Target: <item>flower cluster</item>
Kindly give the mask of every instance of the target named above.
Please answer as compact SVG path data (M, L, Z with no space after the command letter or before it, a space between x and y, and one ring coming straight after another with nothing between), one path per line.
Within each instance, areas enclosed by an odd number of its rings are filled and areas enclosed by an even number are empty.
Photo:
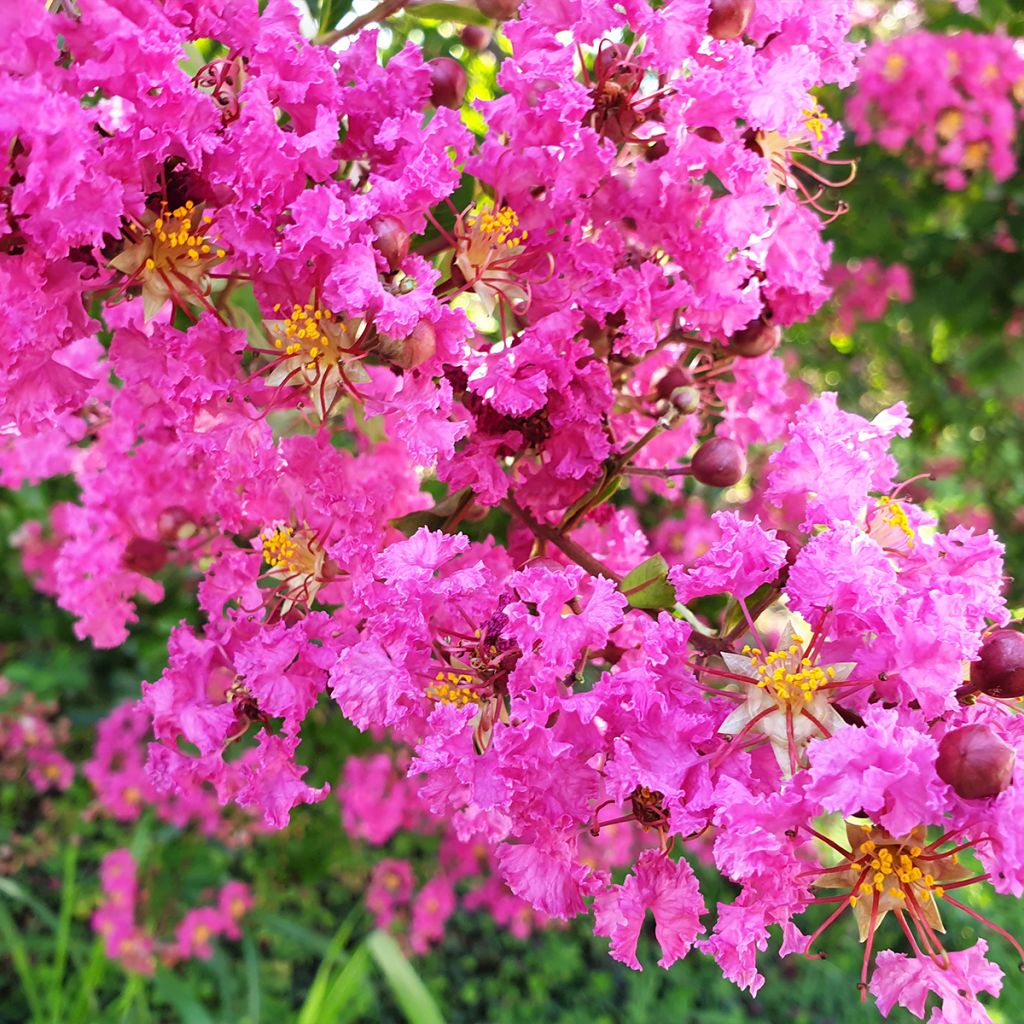
M52 789L65 790L70 786L74 775L74 767L61 751L67 739L68 725L67 720L52 721L57 709L54 702L39 702L32 694L19 692L8 680L0 675L0 777L10 781L26 776L36 791L42 793Z
M847 106L847 119L858 143L875 143L892 152L903 152L910 147L949 189L963 189L972 175L986 168L998 182L1008 179L1017 168L1016 142L1024 97L1024 56L1014 40L1003 36L968 33L945 35L922 30L872 45L863 56L856 93Z
M167 668L102 725L87 773L108 813L128 821L148 802L168 821L223 835L221 807L237 807L275 829L331 789L319 765L299 755L307 716L326 706L397 751L347 764L339 788L345 828L376 844L403 828L439 833L438 874L420 886L408 862L381 860L366 897L381 924L403 924L415 951L437 939L456 904L486 908L515 930L589 911L615 958L633 967L645 912L652 909L664 968L698 947L736 983L757 991L756 955L773 924L784 928L784 952L812 953L825 927L849 909L866 944L863 984L886 1006L930 989L955 1002L997 982L983 950L945 950L938 908L960 887L988 878L1000 892L1024 890L1024 861L1017 840L1015 681L965 680L963 662L983 658L991 629L1006 626L1000 543L962 527L946 533L902 491L889 443L911 429L902 406L866 420L791 379L777 350L783 328L808 316L828 297L823 224L842 214L853 166L832 156L842 135L815 98L821 84L849 85L859 47L847 40L852 2L525 3L502 28L511 52L496 71L494 98L466 106L462 80L410 43L384 62L372 29L335 48L304 41L291 3L217 3L96 0L73 13L0 13L8 95L0 272L10 298L0 424L0 470L7 485L70 473L79 495L20 537L26 570L75 617L77 635L103 648L125 643L142 601L161 602L166 585L193 587L199 612L170 633ZM137 925L135 863L121 850L104 864L108 901L95 916L110 953L140 971L162 958L204 955L212 933L232 933L245 897L191 913L163 946ZM698 851L742 890L711 919L686 853ZM870 977L876 930L892 915L917 955L883 953ZM822 901L836 909L807 936L792 919ZM972 876L955 858L971 847L984 867Z
M100 869L103 898L93 915L92 922L95 931L102 937L107 956L121 964L128 971L152 975L158 962L168 966L190 958L209 959L213 954L211 940L221 936L237 940L241 935L239 924L253 904L247 885L231 881L220 889L215 904L188 910L176 927L174 940L161 940L139 922L140 905L146 903L139 886L137 862L128 849L116 849L104 856Z
M858 323L877 321L883 318L891 302L907 303L912 299L913 287L908 267L898 263L887 266L872 258L843 265L837 264L828 271L827 280L833 289L833 296L836 307L836 325L844 335L852 335Z

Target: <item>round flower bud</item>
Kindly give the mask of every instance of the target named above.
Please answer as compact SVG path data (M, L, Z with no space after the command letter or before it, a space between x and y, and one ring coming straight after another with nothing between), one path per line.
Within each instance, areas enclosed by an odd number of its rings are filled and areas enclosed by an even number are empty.
M423 364L436 353L436 332L431 322L422 318L407 337L399 339L380 337L379 352L394 365L404 369L411 369Z
M655 389L658 399L670 399L673 393L677 388L693 386L694 378L691 372L680 366L673 366L659 379Z
M938 776L965 799L981 799L995 796L1002 792L1011 784L1016 755L1014 749L985 724L972 724L950 731L940 742L936 768Z
M160 540L166 543L170 543L176 541L180 538L182 530L193 523L192 514L186 509L180 506L171 506L162 510L157 517L157 533Z
M431 89L430 102L436 107L446 107L457 110L462 106L467 86L466 72L460 64L451 58L439 57L429 61L431 76Z
M460 34L460 40L467 48L479 51L484 50L489 44L493 35L490 30L484 26L472 24L467 24L463 28Z
M410 242L410 235L398 218L388 214L381 214L370 219L370 226L374 233L373 248L383 256L392 271L397 270L408 254Z
M694 454L691 463L691 471L694 478L700 483L715 487L726 487L734 485L744 476L747 467L745 454L740 446L731 439L723 437L713 437L701 445Z
M997 698L1013 698L1024 696L1024 634L1010 629L1001 629L991 634L982 645L978 660L971 664L970 682L975 689Z
M476 0L476 4L481 13L497 20L507 20L515 16L524 0Z
M167 562L167 552L164 544L156 540L136 536L131 539L126 546L122 559L123 568L149 577L161 570Z
M755 0L711 0L711 9L708 26L708 34L719 40L730 40L740 37L748 26L755 9Z
M729 337L728 342L729 351L739 356L747 358L754 358L767 354L777 347L781 339L781 331L778 326L766 321L763 316L752 321L744 328Z
M682 415L691 415L699 410L702 402L701 393L696 387L684 385L676 388L670 395L669 400L676 411Z

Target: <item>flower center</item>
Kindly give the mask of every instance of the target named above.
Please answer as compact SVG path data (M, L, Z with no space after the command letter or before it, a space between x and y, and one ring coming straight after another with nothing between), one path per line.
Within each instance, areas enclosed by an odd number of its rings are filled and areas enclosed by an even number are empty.
M904 887L916 886L937 897L944 896L944 889L936 883L934 876L920 868L915 859L924 855L920 846L911 847L909 852L903 852L903 847L880 846L872 840L866 840L857 848L861 856L851 867L867 874L855 893L851 892L850 905L856 907L859 897L885 893L901 901L907 899ZM952 857L952 863L958 863L955 853Z
M794 660L802 653L803 647L798 643L792 643L787 647L765 654L758 648L744 646L742 653L749 658L754 681L757 687L768 692L782 705L787 706L810 703L818 690L836 680L836 670L831 666L823 668L814 665L809 658L804 657L794 664Z
M301 357L308 369L315 369L318 361L337 363L339 358L339 345L331 335L336 331L347 333L347 327L344 323L333 324L333 313L310 304L302 306L296 304L285 319L270 325L274 347L288 357ZM274 313L280 312L282 307L278 304L274 306Z
M459 707L481 703L481 697L470 688L473 683L473 677L466 673L458 673L451 671L438 671L435 683L429 686L426 692L428 697L435 701L452 704Z
M149 271L183 269L187 270L205 260L221 259L226 256L226 250L218 248L215 252L207 240L207 232L213 219L210 214L201 214L190 199L186 204L168 212L166 203L162 204L161 213L154 222L152 228L152 253L145 263L145 269Z

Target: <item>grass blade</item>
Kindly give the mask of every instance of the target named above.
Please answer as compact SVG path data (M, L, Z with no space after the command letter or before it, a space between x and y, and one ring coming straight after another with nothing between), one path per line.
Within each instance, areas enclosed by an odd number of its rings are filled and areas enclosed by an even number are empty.
M366 939L366 945L376 964L383 974L394 997L409 1024L445 1024L444 1019L432 997L418 974L403 954L395 940L386 932L376 930Z
M65 989L65 973L70 943L71 924L76 890L78 843L73 839L66 846L64 851L61 896L58 925L56 931L54 958L50 982L50 1016L53 1024L62 1024L61 1012Z
M0 933L22 984L28 1004L34 1020L44 1019L37 981L26 947L6 906L0 903Z

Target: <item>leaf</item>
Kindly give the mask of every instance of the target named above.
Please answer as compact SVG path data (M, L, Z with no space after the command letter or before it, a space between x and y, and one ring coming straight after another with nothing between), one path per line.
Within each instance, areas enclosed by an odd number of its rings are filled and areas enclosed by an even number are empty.
M714 172L708 171L702 176L701 182L710 188L714 199L722 198L723 196L732 194L731 191Z
M214 1020L194 995L188 986L165 968L159 966L153 978L155 987L159 993L174 1009L181 1024L214 1024Z
M384 931L376 930L366 939L366 945L375 962L383 974L394 997L409 1024L445 1024L444 1019L419 975L402 953L394 939Z
M318 35L334 30L343 17L350 12L352 5L352 0L322 0L319 11Z
M650 610L668 610L675 607L676 599L674 588L667 580L669 568L666 561L659 553L642 562L621 581L620 588L631 607Z
M440 529L444 522L461 509L465 504L473 499L473 493L470 488L464 488L439 501L433 508L410 513L392 520L391 524L408 537L424 526L434 530Z
M467 24L486 25L490 24L490 19L478 10L466 7L453 3L436 2L416 5L407 11L408 15L415 18L445 21Z

